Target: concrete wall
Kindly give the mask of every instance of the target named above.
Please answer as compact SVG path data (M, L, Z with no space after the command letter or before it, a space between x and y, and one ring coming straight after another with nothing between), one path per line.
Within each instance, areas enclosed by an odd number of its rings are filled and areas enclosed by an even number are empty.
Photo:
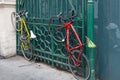
M11 12L14 11L15 11L15 0L0 0L0 56L6 57L7 58L15 55L16 53L16 34L14 28L12 27L11 18Z

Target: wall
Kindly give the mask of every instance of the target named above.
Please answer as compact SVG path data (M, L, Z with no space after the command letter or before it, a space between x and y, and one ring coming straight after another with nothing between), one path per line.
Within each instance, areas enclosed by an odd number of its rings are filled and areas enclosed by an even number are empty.
M15 11L15 0L0 0L0 56L3 56L7 58L11 56L14 56L16 53L16 37L14 28L12 27L11 20L11 12L14 11Z
M95 0L98 1L98 17L99 18L95 19L95 25L98 25L96 26L95 26L95 30L96 34L95 34L97 46L97 51L96 55L97 53L96 63L97 67L96 65L97 76L99 80L120 80L120 61L119 63L120 59L120 0Z

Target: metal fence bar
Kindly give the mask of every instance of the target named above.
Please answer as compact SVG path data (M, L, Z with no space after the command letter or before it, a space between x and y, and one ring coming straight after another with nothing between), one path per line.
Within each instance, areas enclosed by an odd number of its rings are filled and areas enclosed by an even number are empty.
M27 10L28 12L28 18L26 18L26 20L27 24L32 31L37 35L37 39L33 41L34 46L35 46L33 55L38 56L39 60L49 64L53 66L62 67L60 68L68 69L67 60L67 54L64 50L64 44L60 44L55 42L50 35L47 28L48 26L48 22L50 18L50 16L56 15L60 13L61 12L63 13L63 17L70 17L72 8L73 7L75 8L77 16L76 21L76 23L74 23L75 27L75 28L79 34L83 41L84 43L84 39L83 37L85 34L84 27L85 29L85 19L84 21L85 15L84 16L85 9L85 5L84 1L86 0L71 0L73 6L71 6L68 0L17 0L17 11L22 10ZM51 22L53 22L52 26L55 27L60 26L60 24L58 24L58 20L54 20ZM18 38L19 35L17 33L17 51L21 50L20 49L19 45L20 46ZM24 5L19 3L21 2L19 1L23 1Z

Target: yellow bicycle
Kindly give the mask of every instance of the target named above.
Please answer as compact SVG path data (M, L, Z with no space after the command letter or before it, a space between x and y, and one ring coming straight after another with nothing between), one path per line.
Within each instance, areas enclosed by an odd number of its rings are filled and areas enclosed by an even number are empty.
M23 55L26 60L31 60L33 57L32 51L32 47L30 41L32 38L36 38L36 37L32 31L31 29L30 31L25 21L24 15L25 17L27 14L27 12L25 11L20 11L18 12L12 12L11 14L11 18L12 24L15 29L18 33L19 35L20 45L21 51Z

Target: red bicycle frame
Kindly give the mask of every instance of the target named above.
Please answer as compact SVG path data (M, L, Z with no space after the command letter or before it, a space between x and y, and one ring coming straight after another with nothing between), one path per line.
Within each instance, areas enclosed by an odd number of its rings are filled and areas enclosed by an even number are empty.
M67 22L69 23L64 24L64 26L57 28L55 29L58 30L62 28L66 28L66 49L68 50L69 54L68 55L71 59L76 67L77 65L78 67L80 60L81 62L81 54L83 45L77 33L72 24L72 22ZM70 48L70 44L69 46L70 42L70 28L72 30L79 44L79 46L77 46ZM75 54L71 54L71 52L79 48L80 49L80 53L78 53L77 60L75 60L73 56Z

